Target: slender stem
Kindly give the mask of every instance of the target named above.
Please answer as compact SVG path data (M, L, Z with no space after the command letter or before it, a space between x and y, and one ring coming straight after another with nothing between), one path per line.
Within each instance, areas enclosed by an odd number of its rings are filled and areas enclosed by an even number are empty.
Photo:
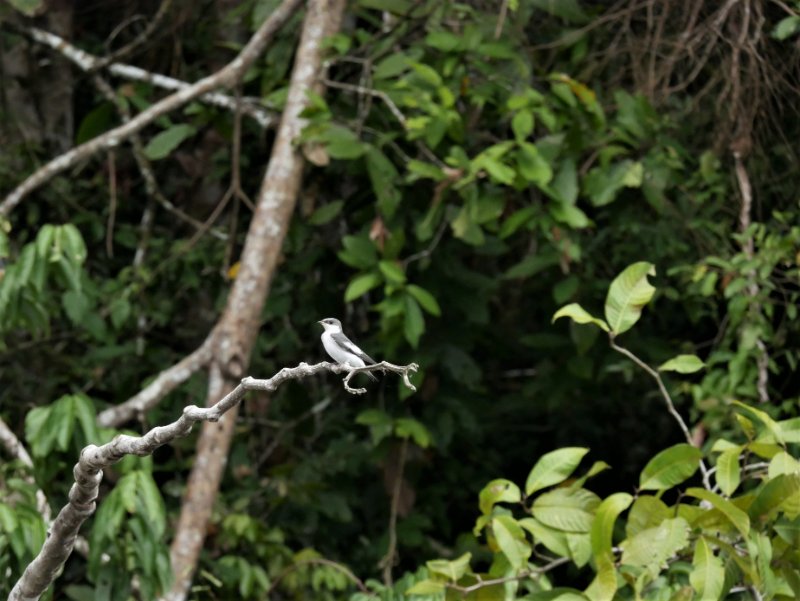
M563 557L554 560L543 566L523 571L515 575L485 580L480 580L476 583L468 586L463 586L448 582L445 586L450 589L457 591L463 594L468 594L476 591L482 588L494 585L521 580L528 577L536 577L570 561L569 557Z
M647 373L655 380L669 412L678 424L682 431L688 443L693 446L697 446L694 442L689 429L683 418L676 409L669 393L666 388L659 372L643 361L629 350L616 344L613 335L609 335L609 339L611 348L627 357ZM700 462L700 467L703 477L704 487L708 490L712 489L709 477L709 471L702 458Z

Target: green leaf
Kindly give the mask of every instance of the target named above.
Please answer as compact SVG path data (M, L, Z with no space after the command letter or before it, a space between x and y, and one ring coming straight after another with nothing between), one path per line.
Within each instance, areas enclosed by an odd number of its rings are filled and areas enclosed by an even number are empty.
M549 183L553 176L553 172L550 165L540 154L536 146L527 142L521 142L516 157L520 174L529 182L541 186L545 186Z
M338 200L323 205L315 210L313 214L308 218L308 222L312 225L322 225L328 223L340 213L344 205L344 200Z
M384 411L377 409L370 409L360 412L355 420L357 424L368 426L373 444L376 445L391 434L394 428L394 423L391 417Z
M350 302L360 297L370 290L380 285L383 281L381 277L378 274L370 272L371 273L362 274L354 278L347 286L344 297L345 302Z
M603 500L597 509L591 529L591 541L592 553L595 558L604 557L613 562L612 544L613 540L614 525L619 515L631 505L633 498L629 493L616 493Z
M768 471L768 478L773 479L780 475L784 475L800 473L800 462L796 459L784 451L781 451L770 460Z
M373 266L377 261L377 250L374 244L365 236L346 236L342 239L343 249L338 255L343 262L352 267L360 269L367 269Z
M404 592L407 596L415 595L439 595L445 591L445 583L427 579L418 582Z
M536 544L542 544L549 550L557 555L564 557L570 557L571 553L567 538L567 533L550 527L543 524L534 518L529 517L518 520L519 525L529 532L533 537Z
M68 290L62 297L62 303L67 315L74 325L81 325L90 307L89 299L81 292L76 290Z
M645 495L640 495L635 500L628 514L625 528L626 536L629 538L644 530L657 526L664 520L674 516L674 510L667 507L665 503L655 496Z
M127 298L123 297L115 297L112 301L109 307L110 311L111 319L114 328L119 329L124 325L131 313L131 305Z
M492 532L500 549L506 557L513 568L518 570L524 566L531 554L531 548L529 544L526 540L522 529L512 516L504 515L493 518L491 524L492 528Z
M452 582L456 582L464 576L470 570L471 553L467 552L455 560L449 561L442 559L427 561L426 566L431 574L437 574L443 576Z
M528 110L520 110L513 116L511 125L516 139L521 142L529 137L533 130L534 124L534 120L532 112Z
M791 15L784 18L776 25L771 34L773 38L781 41L790 37L800 30L800 15Z
M624 541L620 544L623 551L621 562L627 565L646 567L654 574L658 573L663 565L688 543L689 525L683 517L664 520L659 526L645 530Z
M195 134L197 130L193 126L186 124L180 124L171 126L153 137L144 149L145 156L151 160L157 160L165 158L173 152L182 142Z
M346 160L350 160L358 158L364 155L368 149L368 145L362 142L353 131L345 127L337 125L330 125L318 138L325 143L325 148L331 158Z
M479 505L481 512L485 515L489 515L494 505L499 502L516 503L521 502L521 493L519 487L508 479L495 479L490 482L483 488L479 494Z
M663 450L650 460L643 470L640 476L640 490L666 490L688 479L697 471L702 455L701 451L692 445L681 443Z
M750 530L750 519L747 514L736 506L731 502L712 492L701 488L690 488L685 491L685 494L708 502L717 510L746 538Z
M612 281L605 303L605 314L606 320L615 335L623 333L631 328L638 320L644 307L651 299L656 289L648 282L647 275L655 275L655 267L649 262L637 262L628 267Z
M381 260L378 265L381 272L389 283L398 285L403 284L406 280L406 276L401 266L396 261Z
M407 292L413 296L425 311L435 316L441 316L441 310L437 301L433 295L426 290L414 284L411 284L406 287Z
M567 447L550 452L540 457L528 475L525 487L526 497L541 489L560 483L569 477L589 450L588 448L574 447Z
M695 355L689 354L681 354L667 361L658 367L659 371L672 371L684 374L688 374L697 372L705 367L704 362Z
M535 7L547 12L566 21L574 23L585 23L590 19L577 0L531 0L531 4Z
M791 474L787 475L780 475L769 481L759 489L754 500L748 510L749 515L753 520L762 519L767 519L772 512L780 508L784 503L791 502L796 502L795 497L800 494L800 474Z
M395 432L398 437L405 439L410 438L420 447L424 449L430 446L431 438L429 431L421 422L411 418L399 418L395 420Z
M448 31L435 31L428 34L425 39L425 43L429 46L443 52L450 52L460 48L462 42L462 38Z
M752 419L758 421L765 426L769 433L769 436L759 436L758 440L765 443L774 442L781 444L784 442L783 435L780 424L774 420L765 412L742 402L734 400L732 404L736 406L741 412L745 413Z
M539 253L526 256L521 261L510 268L502 275L503 279L508 279L525 278L530 277L550 267L558 264L559 259L555 254L543 253Z
M610 329L609 326L602 319L596 318L590 314L577 303L571 303L558 310L553 316L552 321L553 322L562 317L568 317L579 324L586 324L591 323L597 326L609 333Z
M425 320L419 305L415 299L409 295L404 295L404 307L405 311L404 320L404 332L406 339L412 347L417 348L421 336L425 330Z
M593 493L584 489L556 488L537 497L531 508L532 515L544 525L568 532L589 532L594 518L594 513L601 500Z
M612 601L617 590L617 573L614 567L614 564L606 559L603 559L597 562L597 569L596 576L587 588L585 592L586 596L592 601Z
M715 476L716 481L721 491L728 496L732 495L738 487L741 481L740 476L741 471L740 464L740 456L743 447L739 446L722 451L717 460Z
M689 577L692 586L702 601L714 601L719 599L723 590L725 578L725 571L721 560L712 551L704 537L699 537L696 542L693 561L693 570Z

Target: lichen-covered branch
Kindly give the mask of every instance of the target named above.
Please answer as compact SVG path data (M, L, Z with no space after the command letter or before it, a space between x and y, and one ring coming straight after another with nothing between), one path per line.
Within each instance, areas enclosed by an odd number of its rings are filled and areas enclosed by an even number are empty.
M284 0L270 15L255 33L239 54L233 60L220 70L173 94L152 105L127 122L54 158L30 175L9 194L0 204L0 216L6 216L21 202L23 198L58 174L66 170L99 151L117 146L131 135L153 122L159 117L184 105L192 100L221 87L230 86L238 82L252 63L261 55L267 44L300 5L303 0Z
M101 446L89 445L82 450L78 461L73 470L75 481L70 491L68 504L63 507L54 521L44 545L35 559L29 564L9 596L9 601L36 601L55 579L72 551L81 525L94 513L100 484L104 469L116 463L127 455L148 456L161 446L181 437L188 435L196 422L217 422L228 412L239 404L249 390L274 391L282 384L289 380L306 378L327 371L351 375L354 370L348 366L323 362L315 364L300 363L297 367L282 369L270 379L245 378L228 394L213 406L202 408L192 405L185 407L180 418L168 425L156 427L140 437L125 435L119 435L110 442ZM379 364L365 368L359 368L358 372L384 369L395 371ZM400 374L413 370L411 366L394 366Z

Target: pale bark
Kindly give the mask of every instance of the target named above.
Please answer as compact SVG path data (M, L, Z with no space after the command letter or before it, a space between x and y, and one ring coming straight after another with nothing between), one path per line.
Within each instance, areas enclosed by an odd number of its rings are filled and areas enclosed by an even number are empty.
M158 118L215 89L237 83L252 64L262 53L267 44L299 6L302 0L285 0L258 29L248 43L236 57L222 69L175 93L154 104L127 122L107 132L56 157L38 169L14 189L0 204L0 216L6 216L29 194L58 174L68 169L99 151L114 147Z
M208 400L213 404L216 396L231 388L247 369L251 352L260 323L260 317L281 248L296 202L302 176L303 160L293 145L306 121L299 116L306 105L309 92L319 87L318 79L323 69L323 39L337 32L344 7L344 0L310 0L308 6L297 51L286 103L240 261L240 270L229 295L225 310L216 331ZM199 440L196 459L188 482L177 530L171 548L171 557L174 576L173 588L163 597L169 601L181 601L186 599L206 533L207 527L227 460L236 415L234 411L218 424L204 426Z
M11 457L17 459L29 469L33 470L33 462L27 450L11 429L0 418L0 443ZM36 499L37 509L46 524L49 524L51 517L51 512L49 504L46 497L43 492L36 484L32 475L24 477L26 481L37 489L35 493Z
M193 405L185 407L180 418L170 424L153 428L142 436L119 435L110 442L101 446L89 445L82 450L78 461L73 470L75 481L69 492L69 502L61 510L53 522L43 546L39 553L27 567L8 597L9 601L36 601L56 578L73 549L81 524L95 512L98 493L104 470L128 455L144 456L151 455L158 447L189 434L196 421L216 423L236 409L248 390L273 392L287 380L305 378L325 371L348 374L344 380L346 389L350 378L363 371L383 370L398 373L409 384L409 372L416 371L417 365L399 366L383 363L355 370L347 366L323 362L312 365L303 363L293 368L284 368L271 378L260 380L249 377L245 378L228 394L211 407L201 408ZM211 386L210 391L219 392Z

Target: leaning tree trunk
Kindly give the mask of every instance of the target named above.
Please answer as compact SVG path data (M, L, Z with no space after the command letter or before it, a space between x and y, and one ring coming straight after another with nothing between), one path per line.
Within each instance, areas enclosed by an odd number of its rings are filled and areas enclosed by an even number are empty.
M301 182L303 160L292 144L305 123L300 114L306 104L308 93L318 87L317 78L322 68L323 40L338 30L344 6L344 0L310 0L295 60L286 104L240 261L240 269L230 293L224 313L215 331L207 401L210 406L233 389L245 374L259 327L260 317L281 248L295 205ZM198 442L196 459L188 482L177 530L171 548L174 584L164 598L169 601L182 601L187 596L226 463L237 412L234 408L218 423L205 423Z

